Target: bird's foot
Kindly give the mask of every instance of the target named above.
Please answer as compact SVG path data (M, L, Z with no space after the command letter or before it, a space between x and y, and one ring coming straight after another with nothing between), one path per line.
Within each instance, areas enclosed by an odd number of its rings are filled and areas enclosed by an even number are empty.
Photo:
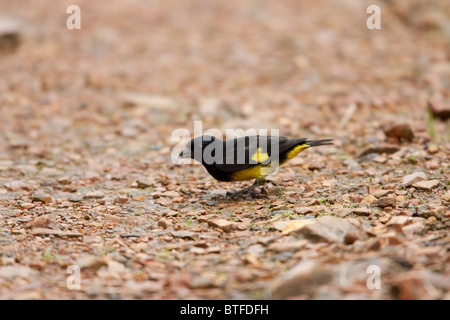
M245 188L236 192L232 192L228 191L226 194L226 196L232 198L237 197L242 195L247 194L249 193L253 195L254 194L259 194L255 190L247 188Z
M260 184L257 179L254 184L239 191L235 192L231 192L227 191L226 195L232 198L235 197L245 194L249 193L250 192L252 194L256 194L258 193L253 190L257 187L261 185Z
M233 192L227 191L226 195L231 198L239 196L250 193L251 194L255 194L259 193L255 191L254 188L255 187L248 187L246 188L245 188L236 192Z
M279 193L283 194L286 190L283 188L277 183L271 180L267 180L264 178L258 178L254 183L254 184L239 191L235 192L227 192L226 195L231 198L246 194L250 192L252 194L259 194L254 189L257 187L262 187L262 192L259 193L264 193L267 194L268 192L266 188L264 187L266 183L270 183L275 186L279 187Z

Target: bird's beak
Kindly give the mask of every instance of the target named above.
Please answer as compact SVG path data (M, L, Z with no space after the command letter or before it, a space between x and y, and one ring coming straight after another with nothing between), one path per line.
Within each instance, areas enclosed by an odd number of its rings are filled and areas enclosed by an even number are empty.
M190 155L187 151L186 153L184 149L183 151L181 151L178 157L180 159L189 159L190 157Z

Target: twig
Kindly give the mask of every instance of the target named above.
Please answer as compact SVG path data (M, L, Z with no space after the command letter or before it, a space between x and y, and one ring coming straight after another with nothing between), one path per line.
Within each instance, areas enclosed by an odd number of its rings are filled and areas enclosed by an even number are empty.
M339 129L343 129L346 125L352 116L355 111L356 111L357 107L355 103L351 103L346 110L344 114L339 123L338 127Z

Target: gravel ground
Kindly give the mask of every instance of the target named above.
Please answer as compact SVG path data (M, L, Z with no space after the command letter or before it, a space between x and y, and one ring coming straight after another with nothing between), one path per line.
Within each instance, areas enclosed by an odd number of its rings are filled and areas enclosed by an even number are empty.
M67 8L73 1L0 1L0 299L449 299L450 129L448 118L450 99L450 3L446 1L293 1L244 0L76 1L81 10L81 30L66 29ZM194 134L195 122L202 120L202 129L278 129L281 135L314 139L335 138L335 145L307 150L281 168L273 178L282 188L269 185L256 194L231 199L224 194L252 184L216 182L199 164L174 164L170 153L180 142L171 135L179 128ZM371 3L381 6L381 30L366 29L367 8Z

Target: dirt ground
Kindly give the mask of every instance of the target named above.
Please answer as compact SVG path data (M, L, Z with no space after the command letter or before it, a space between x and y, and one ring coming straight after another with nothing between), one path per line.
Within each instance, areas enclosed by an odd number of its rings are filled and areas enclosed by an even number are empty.
M444 114L450 107L450 1L380 1L208 0L25 1L1 0L0 13L0 299L450 299L450 223L450 125ZM281 168L274 178L282 188L269 185L256 194L230 199L225 192L248 186L253 182L226 183L215 181L200 164L173 164L171 150L180 142L171 138L175 129L185 129L194 134L194 121L201 121L204 129L278 129L281 136L335 139L335 145L307 150ZM366 8L373 3L381 7L381 30L368 30ZM68 30L66 8L73 3L81 8L81 30Z

